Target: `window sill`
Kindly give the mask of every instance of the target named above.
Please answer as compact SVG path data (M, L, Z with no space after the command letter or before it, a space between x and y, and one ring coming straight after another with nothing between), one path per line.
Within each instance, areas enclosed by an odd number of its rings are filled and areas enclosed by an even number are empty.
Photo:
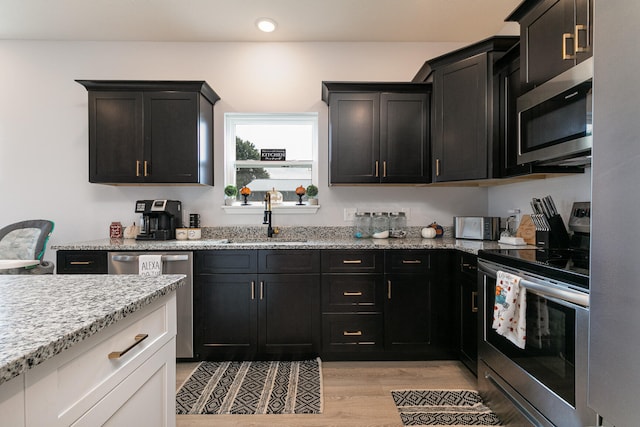
M293 202L285 202L284 204L272 205L272 211L277 214L315 214L320 207L320 205L297 205ZM255 202L248 205L241 205L239 202L231 206L223 205L222 208L226 214L262 214L264 211L264 203Z

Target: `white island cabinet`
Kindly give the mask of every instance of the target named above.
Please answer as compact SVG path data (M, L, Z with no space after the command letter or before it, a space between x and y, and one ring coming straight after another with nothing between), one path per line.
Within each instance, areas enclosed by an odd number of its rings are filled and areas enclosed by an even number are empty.
M104 288L105 295L86 294L87 301L102 297L102 302L92 302L104 308L104 312L87 320L83 312L87 307L67 312L72 324L82 324L80 329L73 326L71 330L56 332L59 338L44 346L36 344L38 350L17 363L4 365L6 369L0 371L6 380L0 384L0 424L15 426L131 426L140 427L175 426L175 364L176 300L175 285L154 287L153 296L143 296L143 292L136 294L130 302L122 305L126 295L119 295L115 304L106 301L115 275L106 279L112 283ZM162 279L147 279L131 276L133 282L139 284L147 281L159 283ZM5 378L17 373L15 367L20 365L25 369L12 378ZM47 324L47 312L40 319L42 325ZM137 293L133 283L125 284ZM176 283L182 282L179 276L173 276ZM30 334L39 335L36 327ZM117 276L125 282L128 276Z

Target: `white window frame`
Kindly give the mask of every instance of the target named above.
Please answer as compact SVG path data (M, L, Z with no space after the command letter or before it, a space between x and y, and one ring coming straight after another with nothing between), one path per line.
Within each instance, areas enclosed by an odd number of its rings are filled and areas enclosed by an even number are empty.
M224 131L225 135L224 154L224 186L235 185L236 170L235 163L236 141L236 125L241 124L308 124L312 126L312 159L310 159L312 165L311 180L314 185L318 186L318 126L319 116L318 112L294 113L235 113L229 112L224 114ZM320 205L311 205L297 206L295 202L285 202L278 205L273 205L272 209L284 213L315 213ZM226 212L235 214L242 213L254 213L258 210L263 211L264 205L258 201L254 201L250 206L242 206L236 205L223 207ZM268 165L272 167L281 162L275 162ZM229 154L233 152L233 157Z

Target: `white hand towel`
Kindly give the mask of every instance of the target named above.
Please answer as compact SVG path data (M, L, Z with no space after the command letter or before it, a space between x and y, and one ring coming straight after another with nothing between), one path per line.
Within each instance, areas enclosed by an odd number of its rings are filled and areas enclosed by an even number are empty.
M526 340L526 289L520 286L520 277L501 271L497 272L493 323L492 326L498 334L504 336L520 348L524 349Z
M162 255L139 255L139 275L144 276L156 276L162 274Z

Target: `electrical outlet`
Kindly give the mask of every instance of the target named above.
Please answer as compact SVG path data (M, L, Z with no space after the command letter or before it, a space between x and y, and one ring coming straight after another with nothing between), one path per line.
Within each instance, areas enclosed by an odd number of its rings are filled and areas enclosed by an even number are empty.
M355 214L357 210L357 208L344 208L344 221L353 221L355 217Z

